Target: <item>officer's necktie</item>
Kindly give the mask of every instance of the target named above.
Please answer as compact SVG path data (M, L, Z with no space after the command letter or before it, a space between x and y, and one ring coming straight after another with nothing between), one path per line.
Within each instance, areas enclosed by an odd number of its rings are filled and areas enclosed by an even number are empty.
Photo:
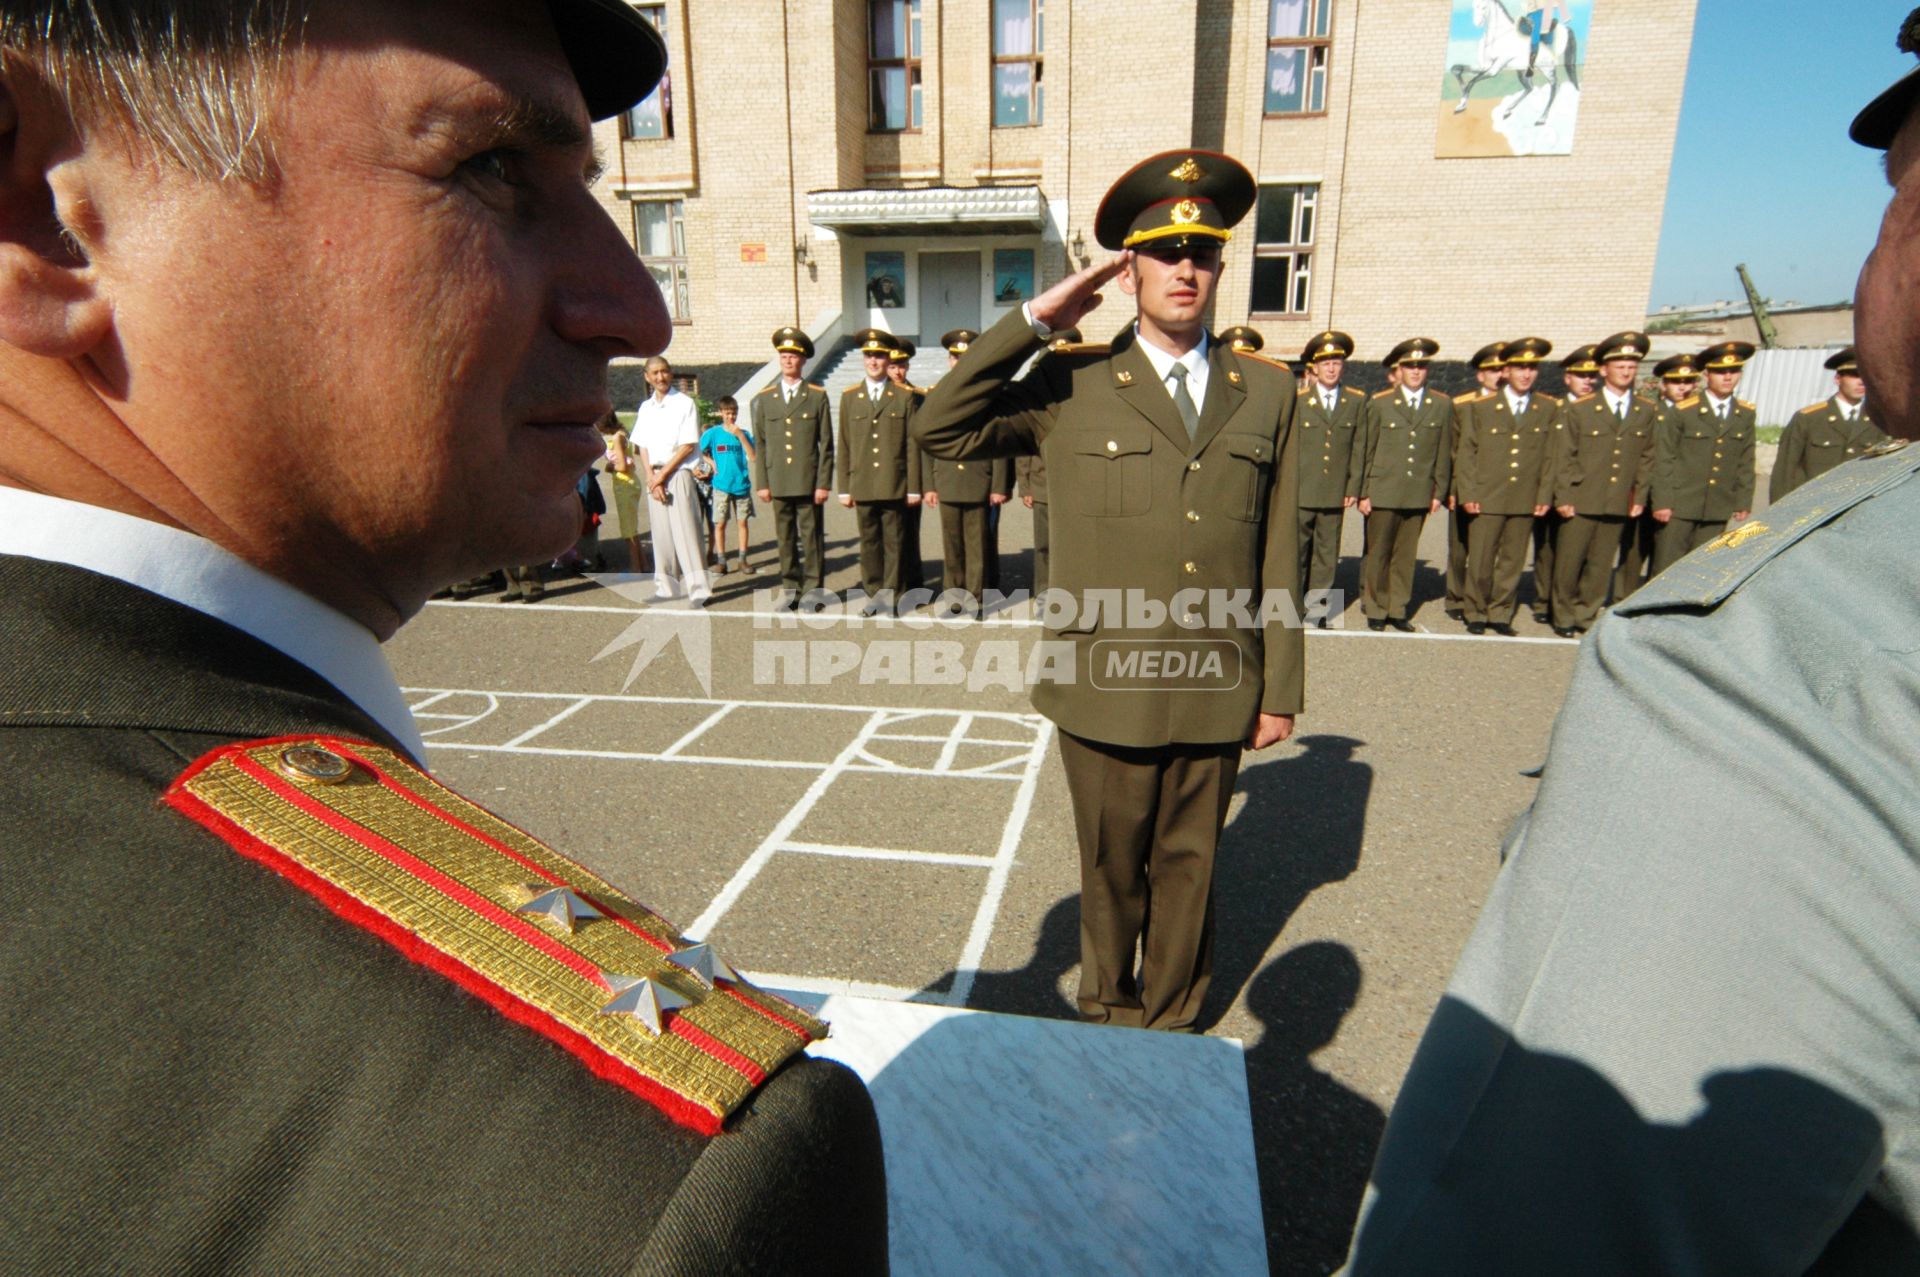
M1190 439L1196 435L1199 416L1196 406L1187 388L1188 370L1184 364L1177 362L1172 365L1168 375L1172 379L1171 398Z
M794 390L792 386L788 385L783 387L784 395L784 402L790 404L793 398Z
M1722 422L1726 421L1728 413L1728 406L1726 402L1721 402L1718 406L1717 411L1717 415Z
M1620 421L1624 424L1627 418L1627 401L1624 397L1617 402L1617 415Z

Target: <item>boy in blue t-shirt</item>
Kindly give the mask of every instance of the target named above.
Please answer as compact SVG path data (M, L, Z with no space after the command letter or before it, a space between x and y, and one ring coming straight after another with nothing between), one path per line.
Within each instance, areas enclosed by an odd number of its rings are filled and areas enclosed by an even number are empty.
M746 432L736 429L737 402L731 395L717 401L720 423L708 428L699 440L698 453L713 461L711 519L714 562L722 564L721 571L754 572L755 568L748 562L749 524L751 513L751 467L755 457L754 447ZM725 564L726 527L737 517L739 557L738 563Z

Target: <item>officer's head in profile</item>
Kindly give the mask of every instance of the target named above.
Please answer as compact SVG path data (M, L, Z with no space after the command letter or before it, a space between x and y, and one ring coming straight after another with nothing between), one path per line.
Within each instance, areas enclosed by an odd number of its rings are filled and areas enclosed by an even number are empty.
M1886 171L1893 193L1874 249L1863 268L1857 285L1855 325L1860 370L1875 396L1876 423L1893 436L1920 438L1920 307L1909 285L1920 270L1920 111L1920 70L1915 70L1884 92L1856 117L1850 131L1854 142L1886 152ZM1903 24L1897 40L1903 52L1920 54L1920 9L1916 9Z
M607 361L659 351L671 332L663 304L642 263L588 190L596 168L588 121L621 111L650 90L664 67L660 39L618 0L18 0L0 12L0 415L0 481L198 532L386 637L437 588L502 563L541 562L575 539L579 517L575 483L604 447L592 424L608 410Z

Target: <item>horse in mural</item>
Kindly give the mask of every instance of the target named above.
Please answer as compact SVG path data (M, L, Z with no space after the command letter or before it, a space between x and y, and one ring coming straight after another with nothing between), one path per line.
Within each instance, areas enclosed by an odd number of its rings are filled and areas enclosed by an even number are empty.
M1536 80L1545 79L1549 96L1539 118L1544 123L1551 111L1563 78L1578 90L1579 43L1571 25L1563 20L1552 24L1551 30L1535 38L1534 25L1547 23L1546 4L1542 4L1517 21L1503 0L1473 0L1473 21L1482 31L1475 66L1454 65L1450 71L1461 82L1461 95L1453 113L1465 112L1472 89L1486 78L1511 70L1517 74L1523 90L1499 117L1506 120L1536 89Z

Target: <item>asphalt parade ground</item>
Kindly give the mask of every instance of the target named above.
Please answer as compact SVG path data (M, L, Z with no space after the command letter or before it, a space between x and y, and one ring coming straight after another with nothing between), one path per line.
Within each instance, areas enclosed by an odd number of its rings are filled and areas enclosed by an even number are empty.
M542 602L434 602L388 648L427 739L432 767L450 784L606 876L770 986L923 1000L1026 1015L1073 1018L1078 962L1077 849L1053 728L1005 678L1041 634L1022 605L977 622L775 617L771 518L753 521L760 575L720 577L711 609L648 603L650 583L556 577ZM1357 612L1357 515L1337 582L1349 595L1343 628L1308 634L1308 704L1292 741L1245 760L1216 867L1218 956L1202 1026L1245 1045L1270 1259L1275 1273L1325 1273L1338 1266L1388 1107L1496 870L1502 834L1527 803L1577 651L1520 610L1521 638L1472 637L1440 614L1445 520L1427 522L1414 634L1368 633ZM829 508L827 587L848 590L858 578L852 512ZM1030 513L1006 506L1000 535L1006 587L1028 583ZM930 511L922 533L928 577L938 578L938 516ZM618 569L625 551L612 539L603 548Z

